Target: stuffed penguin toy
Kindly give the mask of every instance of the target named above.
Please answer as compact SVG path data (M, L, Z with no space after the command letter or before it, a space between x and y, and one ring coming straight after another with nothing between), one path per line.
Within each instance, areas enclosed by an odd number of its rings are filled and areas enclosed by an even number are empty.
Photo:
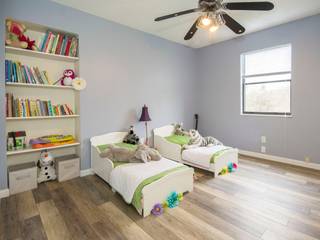
M140 141L139 137L134 133L133 125L132 127L131 125L128 133L125 137L123 141L123 143L131 144L135 145L139 144L139 139Z
M39 169L38 176L38 183L44 182L57 179L56 178L56 174L54 162L54 158L53 158L52 154L46 151L42 151L40 155L40 158L37 165L40 170Z

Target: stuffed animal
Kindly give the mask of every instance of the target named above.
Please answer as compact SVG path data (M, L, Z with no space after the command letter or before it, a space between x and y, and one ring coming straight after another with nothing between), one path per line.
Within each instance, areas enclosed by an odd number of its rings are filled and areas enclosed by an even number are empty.
M40 170L38 173L38 183L44 182L57 179L56 178L56 174L55 169L54 159L51 153L50 153L46 151L42 151L40 155L40 158L37 165Z
M63 75L60 79L60 81L61 85L66 86L72 86L73 81L75 78L76 77L74 71L71 69L66 69L65 71L64 69Z
M124 137L123 142L124 143L136 145L139 144L140 139L139 138L134 132L134 130L133 126L130 126L128 134Z
M116 146L112 145L109 146L104 152L100 153L100 157L105 158L107 158L113 161L122 162L135 163L139 163L143 162L145 163L151 161L157 161L161 159L161 156L157 150L148 147L148 146L142 144L140 144L135 151L129 149Z
M177 135L184 136L188 136L189 134L189 132L184 130L183 127L183 123L177 123L173 124L174 126L174 134Z
M187 149L189 148L202 147L206 147L219 145L223 145L221 142L213 137L210 136L206 137L202 137L198 131L194 129L191 129L189 132L189 136L191 137L189 142L188 145L186 145L183 147Z
M135 157L138 159L140 159L145 163L151 161L159 161L162 157L159 152L155 149L149 147L146 145L143 144L139 145L135 153Z
M27 31L26 26L20 23L9 20L6 23L7 31L6 42L5 40L6 45L11 46L17 48L29 49L30 50L38 51L38 49L36 45L34 40L30 40L30 38L25 35L26 29Z

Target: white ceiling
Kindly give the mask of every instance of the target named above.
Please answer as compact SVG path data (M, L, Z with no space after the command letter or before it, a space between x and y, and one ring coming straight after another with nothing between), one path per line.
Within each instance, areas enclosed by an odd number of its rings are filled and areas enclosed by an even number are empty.
M136 29L191 47L198 48L237 37L231 30L224 26L215 32L211 33L200 29L191 40L185 42L184 36L196 19L199 13L195 13L160 22L154 22L154 18L171 13L198 7L198 0L89 0L52 0L56 2L106 19ZM271 0L275 5L274 10L268 12L238 11L228 11L230 15L246 28L246 34L264 29L284 23L320 13L320 0ZM260 1L258 0L226 0L223 2L254 1Z

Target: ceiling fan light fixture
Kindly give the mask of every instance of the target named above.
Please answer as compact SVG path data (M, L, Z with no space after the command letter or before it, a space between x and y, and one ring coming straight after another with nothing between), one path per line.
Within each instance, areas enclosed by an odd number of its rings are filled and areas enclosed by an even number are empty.
M219 26L214 25L210 27L209 30L210 32L214 32L218 30Z

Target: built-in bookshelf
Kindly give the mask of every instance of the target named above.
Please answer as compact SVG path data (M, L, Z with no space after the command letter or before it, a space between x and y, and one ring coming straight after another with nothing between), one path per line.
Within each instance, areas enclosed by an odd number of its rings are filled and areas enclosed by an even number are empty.
M80 156L80 150L81 146L79 142L80 136L80 96L79 92L74 90L72 86L61 86L59 83L54 85L50 84L46 84L19 82L7 82L5 83L6 93L10 93L20 99L39 99L59 105L67 105L73 111L67 115L57 115L53 114L48 116L43 115L35 116L6 116L6 136L10 132L21 131L25 131L27 146L25 149L7 151L7 166L11 165L38 160L40 155L39 152L43 150L48 150L56 157L63 155L76 154ZM50 52L42 52L5 46L5 59L7 60L19 62L23 65L36 66L50 74L51 82L55 82L62 76L64 69L72 69L78 77L79 75L79 49L77 44L76 56L70 56L60 55ZM27 30L25 34L37 42L44 38L47 33L61 34L70 36L79 42L78 34L49 27L17 20L26 26ZM28 144L30 139L46 136L53 134L71 135L75 137L75 141L64 145L53 146L41 148L33 148Z

